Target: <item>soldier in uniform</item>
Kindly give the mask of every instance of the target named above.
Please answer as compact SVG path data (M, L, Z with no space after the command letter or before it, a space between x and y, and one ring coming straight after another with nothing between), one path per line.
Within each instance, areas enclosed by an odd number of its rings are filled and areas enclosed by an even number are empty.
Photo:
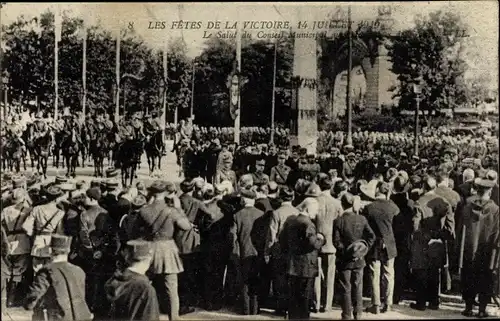
M30 264L31 242L30 238L22 228L22 225L30 213L31 207L25 202L26 192L21 188L16 188L12 194L12 205L4 208L1 213L2 227L4 227L8 240L11 245L7 261L8 265L4 272L8 273L9 290L7 306L11 306L16 303L17 292L22 281L25 273L28 269Z
M176 189L173 183L161 181L155 181L149 188L149 192L151 196L152 200L149 205L145 206L140 210L135 224L137 233L147 241L151 242L153 250L153 258L151 266L152 280L157 293L161 310L169 315L169 320L178 320L179 313L178 274L184 271L178 248L174 240L174 234L180 230L190 230L193 226L181 212L179 199L175 197ZM166 200L173 203L173 205L167 204Z
M52 234L56 233L63 234L62 220L65 214L58 206L58 201L65 194L58 185L53 185L48 187L44 188L43 192L46 202L34 207L30 214L26 219L22 226L28 235L34 239L31 254L33 258L33 268L35 272L39 270L41 266L50 261L50 248L49 246Z
M282 152L278 153L278 161L277 165L271 168L270 177L270 181L274 181L280 186L285 186L287 181L288 176L291 170L290 166L285 165L286 159L286 153L282 151Z
M145 275L150 266L152 258L152 249L149 243L145 241L134 240L128 241L123 252L126 269L123 271L117 271L112 278L107 281L105 286L107 299L110 301L111 308L109 314L109 319L114 320L159 320L160 314L157 294L146 275Z
M265 165L265 159L262 158L255 161L255 172L251 173L253 180L255 186L259 186L263 185L268 184L270 180L268 175L264 173Z
M85 301L85 274L81 268L68 262L68 255L70 251L71 241L70 237L54 234L49 243L51 259L51 263L45 266L38 272L32 285L25 299L24 306L25 310L34 310L33 320L91 320L92 316Z
M17 116L12 116L12 121L9 127L9 131L11 134L12 138L18 141L21 145L24 150L25 148L25 143L23 139L22 138L23 128L22 126L16 117Z
M235 172L231 169L233 164L233 159L231 155L226 154L221 158L222 164L220 168L216 171L215 177L214 184L219 184L223 182L224 181L228 181L232 184L233 188L236 188L236 176Z

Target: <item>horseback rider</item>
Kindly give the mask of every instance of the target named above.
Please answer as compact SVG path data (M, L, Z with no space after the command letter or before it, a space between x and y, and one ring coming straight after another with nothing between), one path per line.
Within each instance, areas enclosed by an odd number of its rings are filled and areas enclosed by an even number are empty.
M140 118L138 113L134 113L132 116L131 121L131 125L133 129L134 137L136 139L140 139L145 136L144 135L143 128L143 124Z
M23 129L21 124L16 116L17 115L13 115L11 119L11 123L8 129L10 132L11 136L21 144L23 150L24 148L25 150L25 143L23 139L22 140Z

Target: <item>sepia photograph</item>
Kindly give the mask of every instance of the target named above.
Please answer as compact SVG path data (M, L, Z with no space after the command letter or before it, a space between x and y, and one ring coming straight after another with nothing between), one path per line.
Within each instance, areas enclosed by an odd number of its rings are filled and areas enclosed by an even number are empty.
M499 2L485 1L370 2L129 2L56 3L0 2L0 47L1 319L9 321L208 320L335 320L495 319L500 317L499 118Z

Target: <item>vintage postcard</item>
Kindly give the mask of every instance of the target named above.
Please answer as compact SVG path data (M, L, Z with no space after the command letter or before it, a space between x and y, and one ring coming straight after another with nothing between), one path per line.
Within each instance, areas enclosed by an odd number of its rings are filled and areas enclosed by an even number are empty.
M55 3L0 3L0 124L2 251L2 320L136 320L205 320L268 319L414 319L482 318L499 316L500 263L498 70L499 4L494 1L466 1L388 2L303 2Z

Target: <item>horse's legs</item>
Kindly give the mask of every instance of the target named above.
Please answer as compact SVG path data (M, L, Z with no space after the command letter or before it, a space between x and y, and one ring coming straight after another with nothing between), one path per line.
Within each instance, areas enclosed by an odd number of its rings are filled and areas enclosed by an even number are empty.
M71 169L70 163L71 159L71 155L64 155L64 160L66 164L67 170L66 176L69 177Z

